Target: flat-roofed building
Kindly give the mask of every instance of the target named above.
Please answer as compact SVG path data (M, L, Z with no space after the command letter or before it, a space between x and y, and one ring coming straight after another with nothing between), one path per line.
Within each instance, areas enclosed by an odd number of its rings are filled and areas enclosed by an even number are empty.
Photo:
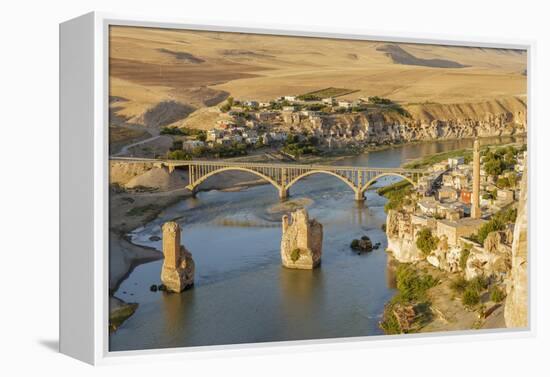
M437 220L437 236L441 237L445 236L449 245L454 246L458 246L460 237L467 237L472 235L476 233L482 225L486 223L486 220L480 219L467 218L463 218L455 221L449 220Z
M457 191L455 188L446 186L444 186L437 190L437 199L441 201L442 200L449 200L453 201L457 200L458 196Z

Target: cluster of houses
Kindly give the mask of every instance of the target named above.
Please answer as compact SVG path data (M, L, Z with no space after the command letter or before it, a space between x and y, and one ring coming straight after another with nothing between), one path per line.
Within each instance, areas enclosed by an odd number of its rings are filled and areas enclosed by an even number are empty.
M265 145L269 145L273 143L279 143L284 142L288 136L287 132L268 131L261 127L259 123L248 119L243 126L236 123L228 121L219 121L215 127L207 132L207 137L206 142L212 145L216 144L227 145L232 145L236 143L244 143L248 145L255 145L259 143Z
M422 228L429 228L436 237L446 239L449 246L458 246L462 239L476 233L490 216L511 204L519 198L519 188L498 188L495 183L499 177L494 177L486 173L481 163L480 174L480 196L481 218L470 217L473 197L473 164L465 164L462 156L438 163L432 166L430 174L421 179L417 187L416 200L407 205L394 215L396 224L396 235L402 239L414 240L415 236ZM506 173L502 176L509 174L520 174L524 167L525 161L524 155L519 155L514 171ZM490 197L486 194L496 192L496 197Z

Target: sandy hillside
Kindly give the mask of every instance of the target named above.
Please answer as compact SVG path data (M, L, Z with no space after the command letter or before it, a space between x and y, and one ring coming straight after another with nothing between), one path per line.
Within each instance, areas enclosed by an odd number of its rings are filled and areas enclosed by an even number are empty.
M206 124L216 119L216 114L202 109L214 106L230 95L240 99L268 100L278 96L301 94L331 86L356 90L353 94L344 96L350 99L375 95L389 97L406 105L430 102L440 104L458 104L500 100L508 101L510 97L523 97L526 92L526 68L527 56L525 51L361 41L292 37L126 27L111 27L110 48L111 95L126 99L118 105L117 114L138 122L147 110L164 101L176 101L198 110L189 117L189 126L207 128Z

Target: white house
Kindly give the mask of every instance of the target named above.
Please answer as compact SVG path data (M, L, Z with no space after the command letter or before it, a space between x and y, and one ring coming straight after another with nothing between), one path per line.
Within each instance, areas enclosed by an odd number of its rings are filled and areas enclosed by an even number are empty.
M197 147L201 147L205 145L205 143L199 140L188 140L184 142L183 141L182 149L188 151L189 151Z
M352 103L348 101L339 101L338 104L339 107L345 108L348 109L346 108L350 108L352 107Z
M464 164L464 157L460 156L462 157L458 157L450 158L448 160L448 164L450 168L453 168L458 166L459 165Z

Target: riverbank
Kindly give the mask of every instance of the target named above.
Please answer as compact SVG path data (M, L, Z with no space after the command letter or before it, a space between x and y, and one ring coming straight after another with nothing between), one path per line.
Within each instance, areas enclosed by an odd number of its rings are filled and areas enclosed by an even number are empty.
M487 287L480 287L480 303L469 307L464 304L460 292L459 282L461 278L460 273L449 273L436 268L425 261L407 264L398 263L390 254L391 261L389 263L395 271L395 284L398 291L386 306L381 326L387 334L444 332L483 329L505 328L503 306L502 302L493 302Z
M413 169L424 168L449 158L458 157L464 157L466 161L472 158L472 148L466 148L464 149L459 149L435 154L430 156L426 156L406 161L401 164L401 167ZM496 147L505 147L511 145L517 145L521 143L518 141L503 144L495 143L484 144L484 141L494 139L494 137L486 137L484 138L479 138L482 145L482 150L484 149ZM524 139L528 136L525 134L520 134L515 136L518 140ZM473 138L465 139L466 140L476 140Z
M109 247L109 279L111 331L115 331L118 326L127 318L132 315L136 308L132 303L127 303L113 295L120 285L132 272L139 265L161 259L163 254L154 248L134 244L128 234L152 221L158 217L162 211L178 202L192 197L191 192L185 188L185 183L183 179L178 187L163 191L149 191L110 189ZM214 176L202 185L200 191L218 190L227 192L242 190L254 186L267 183L261 179L251 180L243 180L242 173L238 172L228 172L221 176Z

